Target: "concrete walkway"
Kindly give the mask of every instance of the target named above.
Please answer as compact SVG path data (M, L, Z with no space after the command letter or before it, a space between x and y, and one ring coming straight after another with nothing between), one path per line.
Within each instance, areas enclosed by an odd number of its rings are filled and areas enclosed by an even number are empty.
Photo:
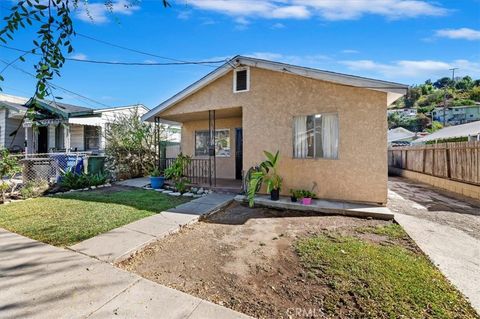
M480 237L476 230L480 224L480 202L476 201L443 191L427 185L400 178L392 178L389 182L389 201L388 205L395 213L395 219L441 271L470 301L480 315Z
M111 265L78 253L44 244L10 232L0 229L0 317L4 319L15 318L121 318L210 319L251 318L245 315L155 283L142 278L137 275L118 269Z
M204 197L199 198L178 206L177 207L112 230L69 247L70 249L105 262L112 263L118 262L127 258L137 251L150 243L167 235L178 231L181 227L195 222L203 215L212 213L221 209L233 201L234 195L212 193Z

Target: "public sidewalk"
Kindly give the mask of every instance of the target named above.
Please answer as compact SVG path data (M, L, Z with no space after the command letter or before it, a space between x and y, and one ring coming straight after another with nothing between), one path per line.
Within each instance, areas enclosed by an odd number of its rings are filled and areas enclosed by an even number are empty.
M135 252L152 242L178 231L181 227L195 222L203 215L217 211L226 206L233 201L234 195L212 193L204 197L199 198L160 213L112 230L69 247L72 250L109 263L114 263L126 259Z
M137 275L116 268L112 265L72 251L55 247L0 229L0 318L138 318L195 319L201 318L210 319L251 318L242 314L147 280Z

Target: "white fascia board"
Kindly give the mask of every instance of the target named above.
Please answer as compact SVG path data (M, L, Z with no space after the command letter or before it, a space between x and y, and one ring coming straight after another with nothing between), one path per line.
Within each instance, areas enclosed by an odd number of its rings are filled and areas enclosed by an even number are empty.
M253 59L246 57L240 57L235 61L240 64L279 72L289 73L315 79L362 88L404 95L408 89L408 85L385 81L366 78L350 75L320 70L304 67L275 62Z

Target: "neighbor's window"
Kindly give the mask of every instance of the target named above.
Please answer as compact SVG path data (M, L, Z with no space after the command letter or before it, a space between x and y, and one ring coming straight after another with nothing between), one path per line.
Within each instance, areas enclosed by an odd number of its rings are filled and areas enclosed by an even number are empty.
M242 92L249 91L249 83L250 79L249 70L248 68L239 68L234 70L234 84L233 88L235 93L238 92Z
M216 156L221 157L230 157L230 129L219 129L215 131L215 152ZM195 131L195 156L209 156L209 131Z
M323 114L319 114L307 116L300 116L294 117L294 133L293 154L294 158L315 158L338 159L339 131L339 122L337 113L325 113Z
M100 142L101 128L96 126L86 126L85 125L84 130L85 150L98 150L100 147Z

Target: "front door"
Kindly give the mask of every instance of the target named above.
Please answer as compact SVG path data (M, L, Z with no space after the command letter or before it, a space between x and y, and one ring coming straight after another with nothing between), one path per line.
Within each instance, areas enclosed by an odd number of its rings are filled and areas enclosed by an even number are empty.
M37 153L48 153L48 127L43 126L39 126L41 127L38 127L38 142Z
M235 175L237 180L241 180L242 179L243 157L243 132L242 128L236 128L235 131L236 132L235 139Z

